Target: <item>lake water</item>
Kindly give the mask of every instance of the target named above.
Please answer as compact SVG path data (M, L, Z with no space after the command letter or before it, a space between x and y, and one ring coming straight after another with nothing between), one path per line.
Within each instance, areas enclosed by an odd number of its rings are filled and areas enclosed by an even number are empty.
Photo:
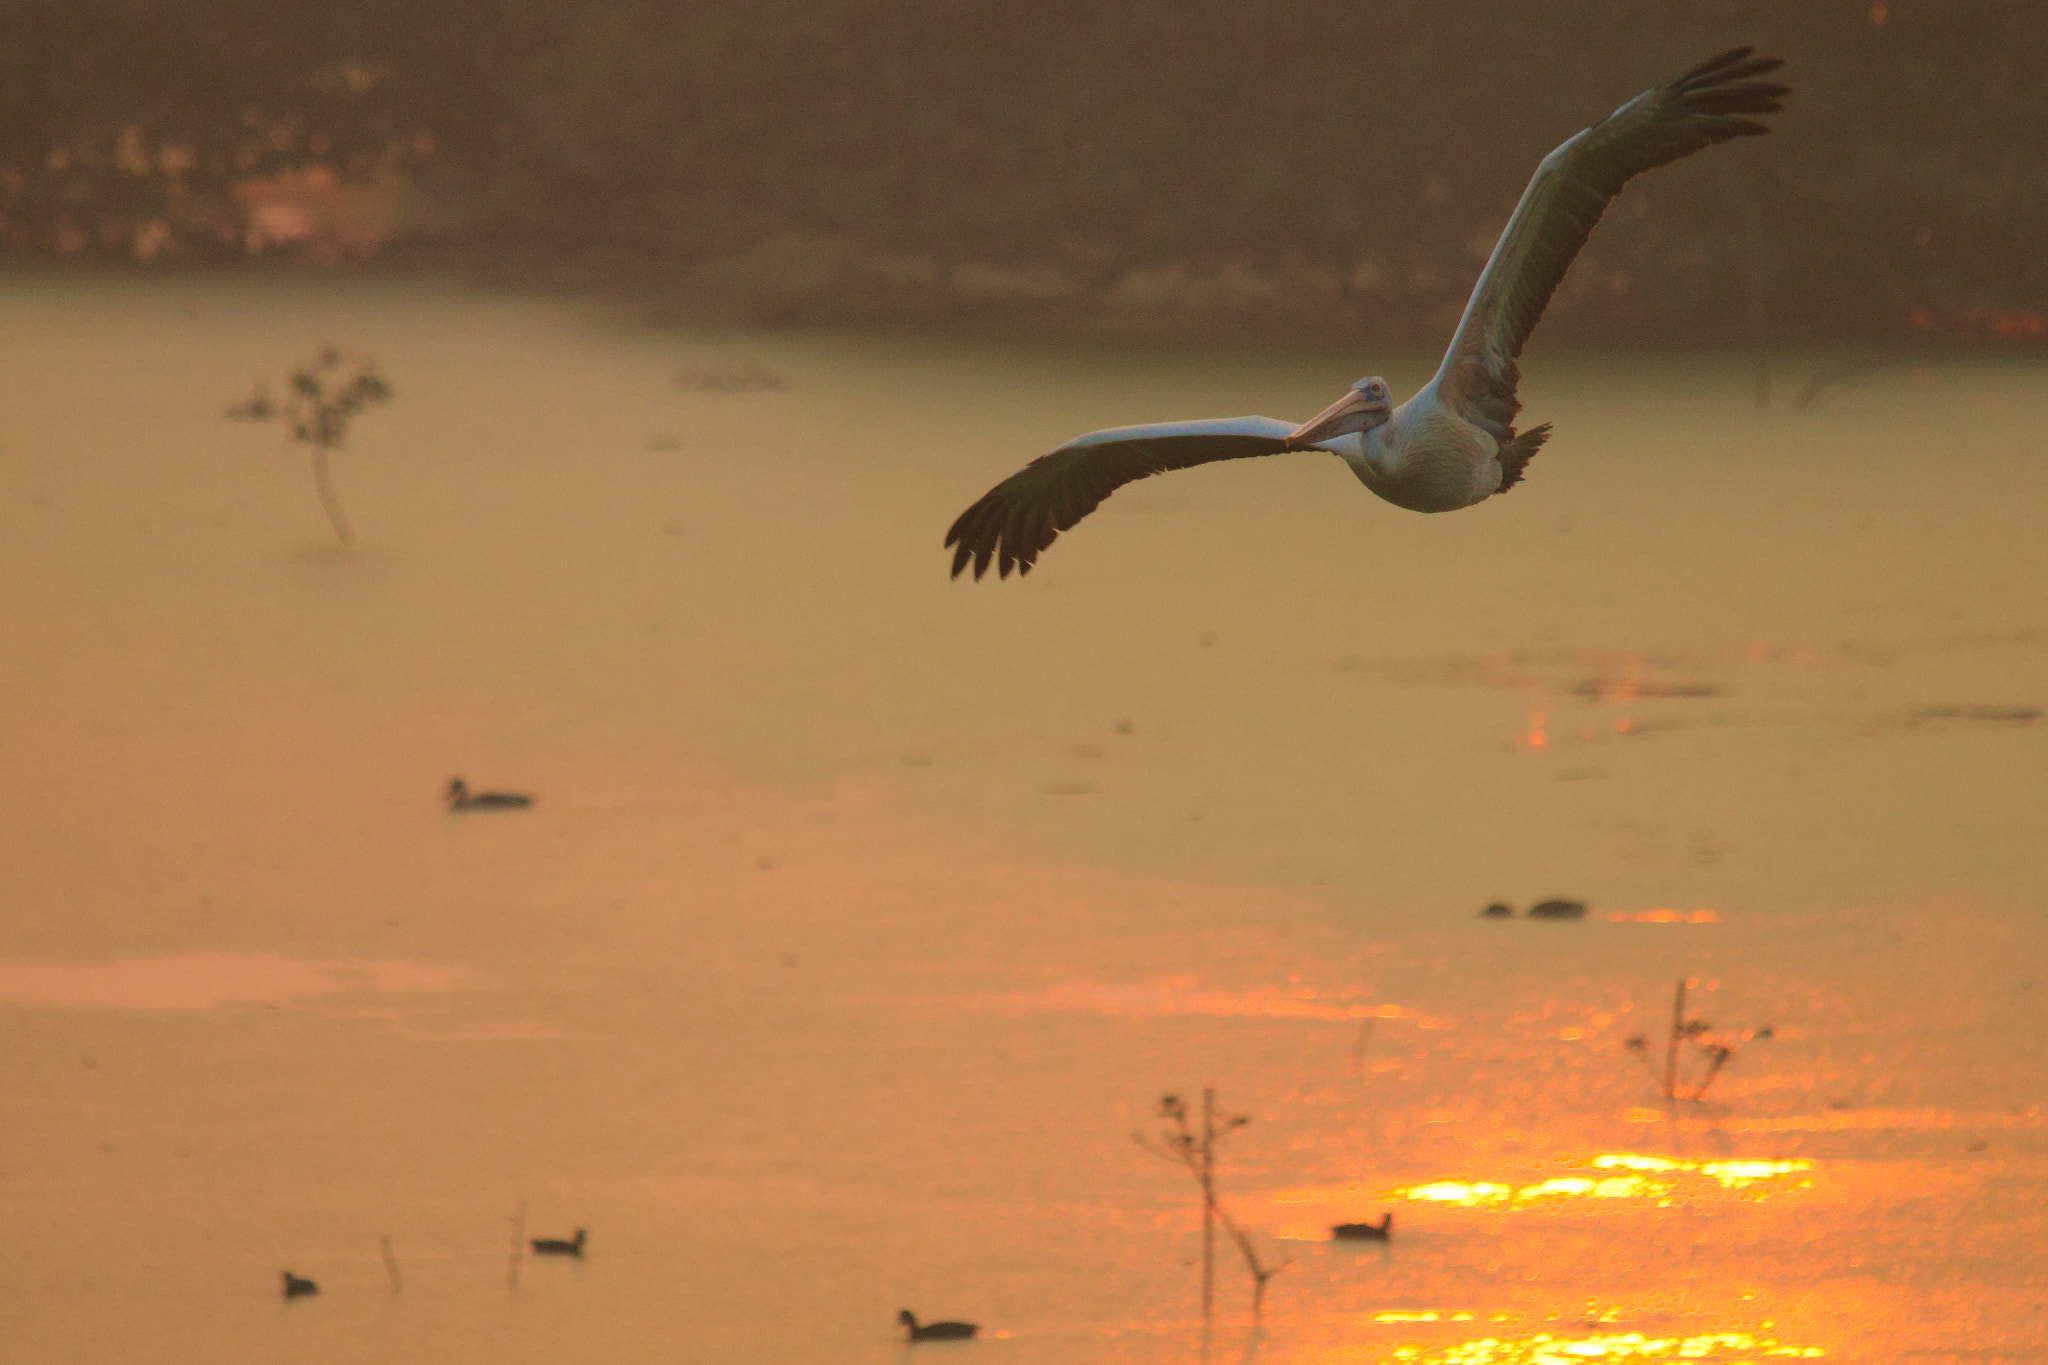
M949 582L940 536L957 511L1027 457L1092 427L1198 415L1313 413L1370 364L1407 391L1432 358L995 344L973 338L652 332L584 306L381 282L40 276L7 279L0 362L0 1362L500 1364L627 1360L814 1365L902 1361L898 1309L983 1323L982 1340L918 1353L1020 1365L1198 1361L1200 1216L1189 1174L1139 1148L1168 1092L1250 1119L1219 1142L1220 1197L1277 1274L1255 1338L1244 1269L1221 1242L1211 1359L1484 1365L1600 1360L2048 1361L2048 561L2047 365L1978 358L1899 364L1829 389L1807 413L1756 412L1742 357L1531 352L1523 398L1558 433L1511 495L1434 519L1381 505L1327 457L1234 462L1126 488L1050 551L1028 581ZM360 418L334 470L358 543L336 549L299 450L222 410L334 343L376 356L397 398ZM1676 982L1731 1055L1699 1101L1665 1102L1660 1073ZM451 776L538 794L531 811L448 813L440 792ZM1488 901L1587 900L1581 922L1479 919ZM511 1258L514 1235L567 1237L586 1227L583 1260ZM1388 1213L1390 1243L1332 1243L1329 1226ZM767 374L785 386L726 393L685 377ZM1825 360L1779 356L1780 396ZM283 1302L284 1267L322 1292Z

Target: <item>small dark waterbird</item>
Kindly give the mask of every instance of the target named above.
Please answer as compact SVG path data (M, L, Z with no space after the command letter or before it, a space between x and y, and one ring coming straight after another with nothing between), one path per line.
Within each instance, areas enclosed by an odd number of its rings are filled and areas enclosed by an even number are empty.
M581 1257L586 1243L587 1230L578 1228L573 1239L562 1239L540 1238L532 1239L530 1244L534 1254L577 1257Z
M1389 1241L1391 1229L1391 1212L1382 1215L1378 1223L1347 1223L1334 1225L1331 1230L1333 1239L1344 1240L1358 1240Z
M284 1298L289 1299L314 1295L319 1292L317 1283L309 1278L298 1277L287 1269L282 1272L283 1287L282 1292Z
M534 798L528 795L502 792L471 792L462 778L456 777L451 779L446 790L446 799L450 810L495 809L522 809L532 806Z
M1632 177L1727 140L1768 132L1755 117L1779 111L1788 87L1755 80L1783 65L1743 47L1722 54L1631 100L1559 146L1543 159L1486 262L1436 376L1397 407L1385 379L1371 375L1305 424L1254 416L1116 428L1081 435L1024 466L963 512L946 534L955 578L971 564L977 580L995 563L1000 576L1029 573L1040 553L1125 483L1156 474L1222 460L1313 450L1339 455L1373 494L1418 513L1463 509L1514 486L1550 433L1548 423L1517 432L1518 357L1551 297L1609 203Z
M909 1341L914 1342L949 1340L966 1340L975 1337L979 1329L978 1324L955 1321L942 1321L920 1324L910 1309L904 1309L899 1312L898 1320L907 1329Z

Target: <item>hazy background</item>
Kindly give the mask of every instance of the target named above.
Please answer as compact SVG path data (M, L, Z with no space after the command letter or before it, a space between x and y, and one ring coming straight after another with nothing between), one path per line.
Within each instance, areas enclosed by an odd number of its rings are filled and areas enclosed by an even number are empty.
M371 253L408 238L458 243L514 277L622 282L755 317L1021 314L1274 324L1331 334L1438 337L1539 156L1602 112L1724 47L1748 43L1785 58L1796 94L1773 135L1632 185L1554 303L1545 337L1719 339L1751 336L1753 295L1773 338L1872 340L1917 331L2041 341L2048 232L2048 13L2021 0L1818 0L1814 3L1423 0L998 4L961 0L349 0L276 5L254 0L9 0L0 7L0 239L16 255L214 260L287 245L329 256ZM694 277L679 266L738 262ZM330 171L355 195L323 189Z

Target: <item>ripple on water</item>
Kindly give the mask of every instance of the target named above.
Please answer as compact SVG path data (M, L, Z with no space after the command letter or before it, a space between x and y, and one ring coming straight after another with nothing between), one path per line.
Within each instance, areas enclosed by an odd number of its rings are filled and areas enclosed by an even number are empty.
M282 954L189 952L91 962L0 960L0 1004L53 1008L107 1009L161 1013L197 1013L248 1007L334 1012L370 999L424 992L441 992L472 983L459 969L391 961L306 959Z

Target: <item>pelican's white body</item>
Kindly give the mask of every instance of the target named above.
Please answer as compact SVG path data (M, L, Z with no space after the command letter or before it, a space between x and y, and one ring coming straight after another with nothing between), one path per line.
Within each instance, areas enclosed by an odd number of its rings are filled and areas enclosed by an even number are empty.
M1474 505L1500 490L1503 474L1499 459L1500 443L1485 430L1464 419L1437 398L1434 380L1393 411L1382 425L1317 444L1341 456L1363 484L1379 497L1398 506L1420 512L1446 512Z

